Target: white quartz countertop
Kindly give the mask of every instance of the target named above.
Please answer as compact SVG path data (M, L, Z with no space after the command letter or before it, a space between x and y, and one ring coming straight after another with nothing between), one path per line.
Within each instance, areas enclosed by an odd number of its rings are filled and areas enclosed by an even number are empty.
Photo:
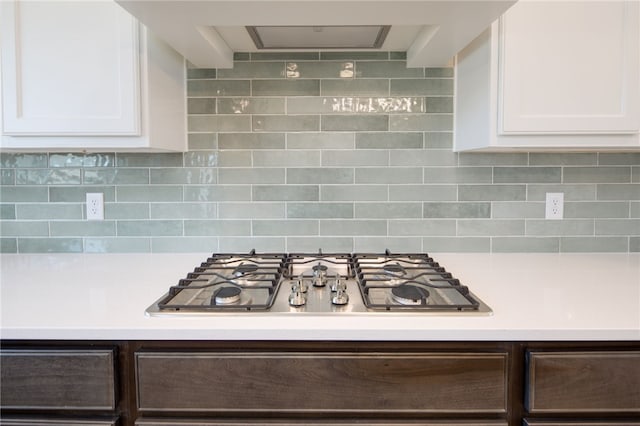
M436 260L493 309L493 315L435 315L379 313L310 315L261 313L242 313L192 317L147 317L144 310L208 256L202 253L188 254L45 254L25 255L5 254L0 256L0 339L136 340L323 340L418 341L617 340L640 340L640 254L431 254Z

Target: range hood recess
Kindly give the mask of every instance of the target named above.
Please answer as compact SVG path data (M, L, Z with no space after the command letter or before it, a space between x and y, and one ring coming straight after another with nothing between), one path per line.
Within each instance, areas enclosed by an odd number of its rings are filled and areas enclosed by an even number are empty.
M511 6L517 0L345 0L192 0L115 0L123 7L196 66L203 68L233 68L233 52L254 52L266 49L273 51L372 50L391 51L407 51L407 67L437 67L449 65L453 56L470 42Z

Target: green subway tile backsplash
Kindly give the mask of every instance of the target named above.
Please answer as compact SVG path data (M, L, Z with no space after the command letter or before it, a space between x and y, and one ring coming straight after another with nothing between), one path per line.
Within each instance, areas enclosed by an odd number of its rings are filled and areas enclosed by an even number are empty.
M50 152L0 153L0 253L110 253L250 251L366 251L487 252L640 252L640 155L636 152L581 152L453 153L454 68L407 68L405 52L282 52L236 53L234 69L198 69L189 63L186 99L189 151L184 153L85 152ZM105 221L86 221L85 198L88 192L104 193ZM551 221L544 219L546 192L564 192L564 219Z

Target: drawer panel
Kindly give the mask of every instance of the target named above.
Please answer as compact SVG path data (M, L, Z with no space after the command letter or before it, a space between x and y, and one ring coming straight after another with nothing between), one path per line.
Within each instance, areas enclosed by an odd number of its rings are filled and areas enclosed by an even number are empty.
M162 353L140 352L136 354L136 364L138 403L140 411L193 411L216 412L232 411L327 412L506 412L507 388L507 354L481 353L460 354L456 353L406 354L371 353L367 354L331 353Z
M523 423L526 426L640 426L640 420L635 421L633 420L605 421L597 421L592 420L590 421L574 421L570 420L562 421L555 421L533 420L525 419Z
M114 354L112 350L2 350L0 354L1 381L0 386L0 403L3 409L59 409L90 410L115 410Z
M609 412L613 413L630 412L640 412L640 352L602 352L591 351L587 352L532 352L528 353L527 394L526 403L528 411L532 413L547 412Z
M495 421L457 421L453 420L441 421L433 420L417 421L400 421L366 420L366 422L362 420L327 420L323 421L317 420L303 420L275 421L271 419L260 420L260 419L226 421L222 420L184 420L145 419L136 421L135 426L348 426L352 425L381 426L508 426L507 422Z
M16 418L11 418L3 417L0 421L0 426L116 426L116 420L92 420L70 419L63 419L65 420L58 419L54 420L44 419Z

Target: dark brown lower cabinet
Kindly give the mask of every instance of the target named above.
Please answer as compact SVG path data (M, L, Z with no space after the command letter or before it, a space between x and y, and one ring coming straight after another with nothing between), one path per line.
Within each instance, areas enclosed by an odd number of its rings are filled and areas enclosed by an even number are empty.
M470 421L410 421L401 422L368 420L366 421L359 420L345 421L338 420L334 421L311 421L307 420L303 421L262 421L258 420L252 421L206 421L199 420L195 421L181 420L160 420L143 420L136 422L136 426L300 426L304 425L309 426L348 426L357 425L380 426L507 426L507 422L495 421L488 421L484 422Z
M63 420L42 419L24 418L1 418L0 423L4 426L116 426L116 420L95 421L97 420L81 420L68 418Z

